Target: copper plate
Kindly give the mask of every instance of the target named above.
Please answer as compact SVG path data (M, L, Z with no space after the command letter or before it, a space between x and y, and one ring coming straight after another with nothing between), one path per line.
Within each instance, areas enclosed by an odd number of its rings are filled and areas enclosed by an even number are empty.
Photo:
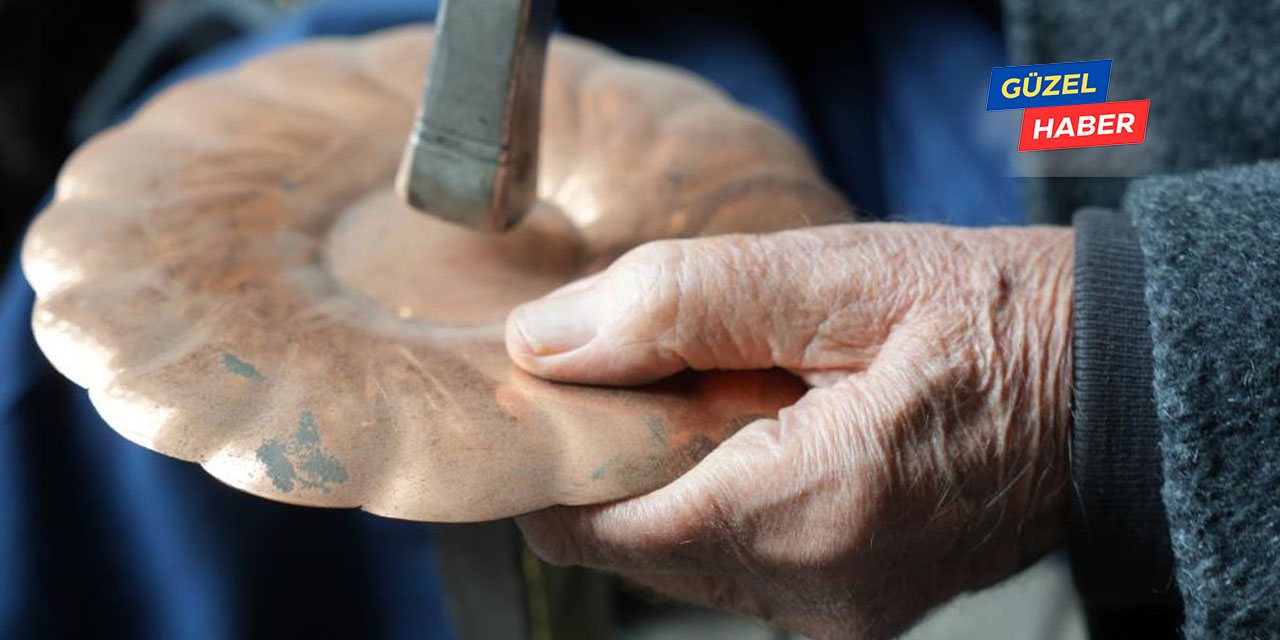
M741 424L793 401L804 389L795 379L777 372L686 374L643 389L619 390L555 384L532 378L511 366L502 346L502 320L512 306L602 267L628 248L654 238L791 227L837 219L846 208L792 137L688 73L625 58L582 41L559 37L551 46L547 68L538 208L510 235L482 236L408 211L391 194L391 185L429 56L430 30L410 27L359 39L314 41L172 88L130 120L85 144L62 170L53 204L40 215L25 241L23 267L38 296L33 323L37 341L58 370L86 389L105 420L127 438L163 454L198 462L226 484L273 500L308 505L363 508L377 514L430 521L475 521L517 514L558 503L583 505L641 493L674 479Z

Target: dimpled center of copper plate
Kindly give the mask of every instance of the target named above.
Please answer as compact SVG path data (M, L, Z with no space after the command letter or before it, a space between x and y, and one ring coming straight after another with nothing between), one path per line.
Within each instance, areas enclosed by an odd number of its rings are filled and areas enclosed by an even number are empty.
M542 201L513 230L504 234L484 234L414 211L400 201L389 186L372 192L342 212L327 237L326 258L331 276L351 294L367 296L382 309L400 318L451 324L483 324L501 322L512 306L538 297L581 274L583 253L581 236L557 208Z

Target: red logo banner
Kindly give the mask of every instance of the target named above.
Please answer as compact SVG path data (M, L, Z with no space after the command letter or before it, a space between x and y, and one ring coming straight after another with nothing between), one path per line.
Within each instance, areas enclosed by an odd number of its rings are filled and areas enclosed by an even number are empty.
M1024 109L1018 151L1028 151L1142 143L1145 139L1150 100L1138 100Z

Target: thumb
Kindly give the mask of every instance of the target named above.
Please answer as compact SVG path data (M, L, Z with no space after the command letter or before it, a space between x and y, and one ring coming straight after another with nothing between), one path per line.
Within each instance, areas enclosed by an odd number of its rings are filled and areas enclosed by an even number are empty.
M685 369L757 369L777 366L797 370L859 370L869 362L898 315L890 308L902 298L877 291L886 262L876 259L875 243L862 228L875 225L846 225L762 235L735 235L648 243L628 252L605 271L514 309L506 324L506 345L515 363L536 375L556 380L597 384L633 384L655 380Z

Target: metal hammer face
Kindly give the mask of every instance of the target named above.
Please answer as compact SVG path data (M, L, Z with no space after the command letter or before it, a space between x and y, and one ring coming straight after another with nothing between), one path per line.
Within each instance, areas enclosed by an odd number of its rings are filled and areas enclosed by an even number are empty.
M423 98L397 178L397 191L412 208L480 231L503 232L518 222L535 201L543 69L555 4L554 0L445 0L438 20L433 55Z

